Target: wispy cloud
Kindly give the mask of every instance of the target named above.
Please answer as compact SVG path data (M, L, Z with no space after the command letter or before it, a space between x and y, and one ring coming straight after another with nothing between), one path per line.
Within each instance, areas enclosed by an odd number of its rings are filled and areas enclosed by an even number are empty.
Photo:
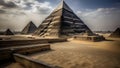
M87 9L87 10L83 12L84 11L79 11L77 12L78 16L82 18L87 25L93 30L113 30L117 28L118 27L120 27L120 18L119 20L120 16L120 9L118 8L99 8L95 10L93 10Z

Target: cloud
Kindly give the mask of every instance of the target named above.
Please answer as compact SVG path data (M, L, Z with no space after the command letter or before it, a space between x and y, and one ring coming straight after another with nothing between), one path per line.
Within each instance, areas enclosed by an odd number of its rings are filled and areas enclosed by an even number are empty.
M42 3L37 0L16 0L18 1L14 0L14 3L18 5L16 6L18 6L22 9L24 9L24 11L32 13L42 14L46 14L50 13L50 12L52 9L52 7L49 2L46 1L42 2Z
M51 12L52 8L50 5L50 3L48 2L41 3L35 2L36 3L32 4L32 12L34 13L47 14Z
M47 17L52 10L53 9L50 3L51 2L43 1L45 2L41 2L37 0L0 0L0 21L1 19L0 26L0 30L3 30L9 28L14 30L21 31L25 26L28 22L32 20L38 27L42 21Z
M20 13L24 11L24 13L28 13L29 11L29 13L40 14L47 14L51 12L52 8L52 7L49 2L45 1L44 2L40 2L37 0L0 0L0 11L1 9L0 13L4 13L5 11L10 12L8 11L12 12L10 11L14 12L11 10L15 10L15 14L17 10L21 12Z
M118 27L120 27L120 18L119 20L120 16L120 9L118 8L99 8L95 10L92 10L88 9L83 12L84 11L78 11L77 13L79 17L83 19L86 24L93 30L114 30Z
M0 0L0 6L2 6L4 8L14 8L18 6L13 2L9 0Z

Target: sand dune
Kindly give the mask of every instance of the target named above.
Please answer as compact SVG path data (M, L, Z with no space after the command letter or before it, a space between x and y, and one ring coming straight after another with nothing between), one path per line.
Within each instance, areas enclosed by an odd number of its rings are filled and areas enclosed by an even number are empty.
M31 55L30 57L32 57L32 58L40 60L53 65L63 68L120 68L120 49L119 51L120 47L119 44L114 45L117 41L117 43L120 42L119 40L110 41L96 42L90 42L78 41L80 42L73 40L69 42L58 43L52 44L51 49L52 47L52 51L40 53Z

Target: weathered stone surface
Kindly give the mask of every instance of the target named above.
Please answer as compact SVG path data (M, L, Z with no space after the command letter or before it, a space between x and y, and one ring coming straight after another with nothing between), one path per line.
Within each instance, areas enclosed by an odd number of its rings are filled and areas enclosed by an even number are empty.
M0 48L8 47L17 46L27 45L32 44L38 44L47 43L47 40L37 39L35 40L0 40Z
M27 54L38 52L49 50L50 50L50 45L48 44L38 44L36 45L27 45L14 47L1 48L0 51L0 60L4 60L13 58L13 55L12 57L13 53Z
M35 44L40 44L51 43L60 42L64 42L68 40L65 38L41 38L43 39L39 39L29 40L0 40L0 48L8 47L17 46L29 45L30 43L30 45Z
M106 39L102 36L75 36L74 38L75 40L88 41L96 42L105 40Z
M53 68L55 67L51 65L37 60L31 58L24 55L18 54L14 54L14 56L15 60L25 66L25 68Z

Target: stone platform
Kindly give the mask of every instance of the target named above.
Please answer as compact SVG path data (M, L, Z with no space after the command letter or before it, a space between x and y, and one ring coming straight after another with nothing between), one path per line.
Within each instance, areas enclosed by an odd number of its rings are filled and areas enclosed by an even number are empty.
M102 36L74 36L75 41L76 40L87 41L89 41L96 42L105 40L106 39Z
M0 48L8 47L17 46L29 45L34 44L41 44L52 43L59 42L63 42L67 41L67 39L61 38L41 38L41 39L27 40L22 39L24 40L0 40Z
M50 50L50 44L38 44L34 45L28 45L20 46L8 47L4 48L0 48L0 60L4 60L13 58L13 53L26 54L28 54L38 52L49 50Z

